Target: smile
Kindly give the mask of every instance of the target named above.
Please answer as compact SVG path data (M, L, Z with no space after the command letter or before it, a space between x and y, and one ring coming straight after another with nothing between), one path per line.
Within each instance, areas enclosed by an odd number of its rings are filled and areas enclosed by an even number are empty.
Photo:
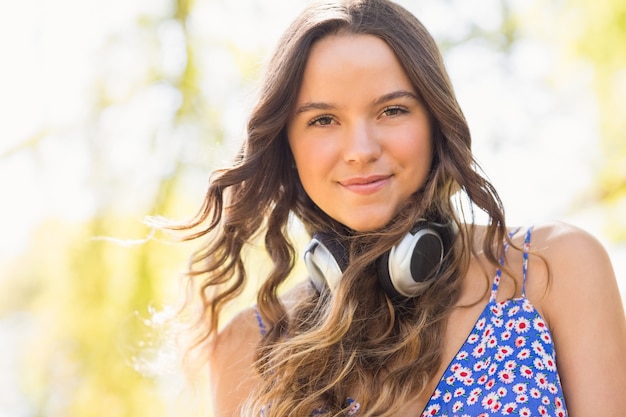
M372 194L378 191L388 184L392 176L393 175L374 175L376 176L360 177L354 177L339 181L339 184L347 190L359 194Z

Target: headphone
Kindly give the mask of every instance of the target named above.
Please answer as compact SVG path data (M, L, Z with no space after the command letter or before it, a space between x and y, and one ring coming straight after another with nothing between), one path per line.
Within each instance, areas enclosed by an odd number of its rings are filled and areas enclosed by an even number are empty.
M391 298L398 300L417 296L430 286L441 270L446 253L450 250L456 235L456 227L453 222L445 224L424 221L420 221L404 237L400 242L387 251L376 260L378 280L380 285ZM310 275L310 279L317 290L321 292L324 287L328 287L332 293L338 284L344 271L348 266L348 254L346 248L335 238L325 232L319 232L314 235L304 251L304 261Z

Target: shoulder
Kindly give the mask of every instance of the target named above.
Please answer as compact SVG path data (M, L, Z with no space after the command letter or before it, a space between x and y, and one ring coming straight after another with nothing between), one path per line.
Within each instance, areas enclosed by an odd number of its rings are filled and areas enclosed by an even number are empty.
M239 406L244 402L255 383L258 377L254 369L256 347L261 339L261 333L255 309L248 308L235 315L219 333L213 344L209 359L209 367L212 396L212 401L216 417L235 415Z
M616 289L616 282L610 259L606 250L600 242L591 234L570 224L556 222L537 226L533 228L528 276L531 284L533 277L543 281L546 297L553 302L560 300L566 300L577 295L583 295L588 296L594 293Z
M529 297L539 305L546 315L549 322L562 310L563 304L568 304L581 297L590 302L598 302L598 298L618 294L617 284L608 253L598 239L582 229L566 223L556 222L536 226L532 230L528 271L528 285Z
M548 322L557 354L557 363L568 405L572 415L620 415L626 404L626 398L619 394L626 389L626 320L621 297L610 259L605 249L597 239L585 231L565 223L555 223L535 227L532 237L530 261L527 274L528 296ZM599 405L600 409L593 409Z

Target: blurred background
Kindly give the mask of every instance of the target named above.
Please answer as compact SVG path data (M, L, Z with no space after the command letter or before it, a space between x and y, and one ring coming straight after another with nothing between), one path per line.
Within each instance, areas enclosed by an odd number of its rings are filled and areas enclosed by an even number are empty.
M253 104L259 73L275 42L291 20L310 0L3 0L0 4L0 392L0 417L92 417L211 415L199 405L193 407L181 400L184 383L176 364L176 348L168 337L167 318L181 296L181 275L194 245L169 242L164 236L153 236L142 221L145 216L160 215L179 220L190 217L200 205L210 170L228 163L243 136L247 113ZM525 225L558 219L568 221L595 234L607 247L614 263L622 294L626 294L626 4L623 0L479 0L404 0L399 2L417 15L440 43L460 101L472 129L476 157L503 197L510 224ZM200 389L193 398L200 404L208 394Z

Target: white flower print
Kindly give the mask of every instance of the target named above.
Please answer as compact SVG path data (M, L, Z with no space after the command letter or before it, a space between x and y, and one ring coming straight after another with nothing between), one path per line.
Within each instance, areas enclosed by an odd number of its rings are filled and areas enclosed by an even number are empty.
M509 319L506 324L505 327L507 330L513 330L515 326L516 320L514 319Z
M461 388L457 388L454 392L454 396L455 398L459 397L464 396L466 391L465 390L464 388L460 387Z
M530 378L534 375L534 373L532 369L525 365L522 365L520 368L520 373L523 377Z
M502 382L508 384L513 383L515 379L513 371L507 370L506 369L501 371L498 374L498 379Z
M539 355L543 355L545 352L545 350L542 343L541 342L536 340L531 343L531 346L536 354Z
M522 304L522 309L526 312L530 313L535 312L535 310L534 306L530 303L528 299L524 299L523 306Z
M456 401L453 405L452 410L453 412L457 412L463 409L463 403L460 401Z
M504 404L501 411L503 415L507 415L511 414L515 411L517 407L516 403L512 402L511 402Z
M472 352L472 356L476 358L479 358L484 355L486 350L485 345L481 343L474 348Z
M516 394L521 394L526 393L527 387L528 386L524 383L517 383L519 384L515 384L512 389Z
M548 385L548 380L545 374L543 373L537 373L535 377L535 381L540 389L547 389Z
M515 328L516 332L519 334L523 334L527 332L530 328L530 321L524 318L520 318L516 321Z
M515 347L517 348L524 347L526 344L526 338L523 336L518 336L515 340Z
M508 312L508 316L511 317L515 315L519 312L520 308L519 306L513 306Z
M499 407L499 398L497 394L492 392L488 394L482 399L481 404L484 408L492 411L496 411Z
M556 367L556 363L552 356L548 354L547 354L543 356L543 365L544 363L546 369L550 371L554 372L558 369Z
M531 352L529 349L525 348L521 350L518 352L517 357L519 360L524 360L530 357L531 353Z
M503 319L496 317L495 317L491 319L491 323L497 328L498 328L502 327L504 323Z
M547 330L547 326L543 319L540 317L536 317L533 321L533 326L536 330L540 332L544 332Z
M516 403L521 404L526 404L528 401L528 396L525 394L520 394L516 396Z

